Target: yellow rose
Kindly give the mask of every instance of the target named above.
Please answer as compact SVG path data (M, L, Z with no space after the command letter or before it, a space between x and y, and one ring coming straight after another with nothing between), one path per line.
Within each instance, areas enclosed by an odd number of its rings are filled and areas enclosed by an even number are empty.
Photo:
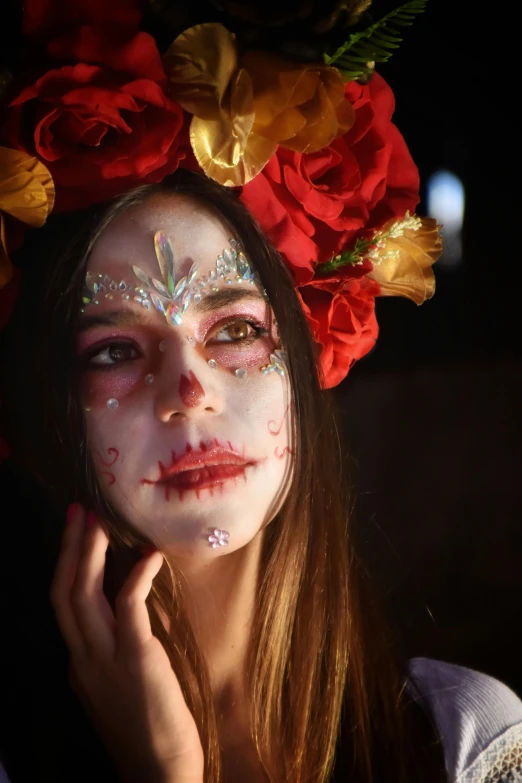
M349 130L355 121L355 112L344 94L344 84L341 74L334 68L319 64L298 64L272 53L251 51L241 57L238 53L234 35L217 22L193 26L177 37L163 58L172 97L193 115L190 131L191 144L198 163L208 176L224 185L235 186L246 184L262 170L279 145L301 152L315 152Z

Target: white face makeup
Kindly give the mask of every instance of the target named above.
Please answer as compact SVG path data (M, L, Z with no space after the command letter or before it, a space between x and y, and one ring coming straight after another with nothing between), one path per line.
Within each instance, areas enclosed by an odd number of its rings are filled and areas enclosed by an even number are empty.
M278 337L271 308L257 284L235 280L236 275L216 276L217 260L230 245L230 232L209 212L185 196L156 196L113 221L94 245L88 267L89 278L128 284L109 296L102 292L83 309L78 343L88 435L96 468L112 503L126 519L165 552L183 557L213 558L244 546L272 519L283 501L292 459L290 436L290 387L278 352ZM144 306L140 293L130 289L140 285L133 267L138 269L150 280L163 281L153 241L160 231L169 239L173 251L175 281L179 281L197 266L197 279L211 279L201 298L192 296L181 314L171 307L172 319L155 306Z

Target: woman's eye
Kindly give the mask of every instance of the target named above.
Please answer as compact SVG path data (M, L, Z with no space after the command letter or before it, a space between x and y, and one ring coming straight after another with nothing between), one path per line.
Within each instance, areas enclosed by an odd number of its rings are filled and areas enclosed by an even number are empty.
M248 320L241 319L229 323L219 329L212 338L212 342L251 342L259 337L267 334L267 330Z
M138 354L136 348L127 342L122 344L115 344L107 345L90 356L88 360L88 365L100 367L108 367L134 359Z

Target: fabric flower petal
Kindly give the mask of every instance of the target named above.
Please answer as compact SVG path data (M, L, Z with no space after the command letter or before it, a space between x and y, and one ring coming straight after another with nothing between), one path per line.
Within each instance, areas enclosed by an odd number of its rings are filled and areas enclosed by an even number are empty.
M132 29L119 30L117 36L110 38L105 29L100 31L85 27L50 44L49 49L67 47L72 57L80 53L86 61L36 74L36 81L20 91L6 108L3 128L8 145L37 156L46 163L58 188L55 211L71 211L104 201L140 183L159 182L165 176L175 171L185 154L185 127L182 107L165 93L167 85L161 57L152 36Z
M299 287L297 291L315 341L319 344L318 369L322 388L332 388L341 382L346 376L351 366L373 348L378 335L378 326L375 314L375 298L379 293L379 285L365 277L359 279L343 280L322 280L314 278L309 284Z
M432 266L442 253L442 240L436 220L429 218L417 218L421 225L416 229L404 228L398 236L385 238L372 259L374 265L372 271L368 276L379 284L382 296L402 296L410 299L419 305L432 297L435 291L435 279ZM391 220L380 230L379 234L385 234L401 223Z
M55 194L52 178L48 170L39 160L22 152L4 147L0 147L0 288L6 286L12 278L13 272L7 249L6 228L3 214L7 214L32 227L39 227L44 224L53 207Z
M53 181L50 172L38 159L18 150L14 150L4 147L0 147L0 211L10 214L31 227L38 227L44 224L53 207L55 194Z
M163 65L170 84L170 90L172 95L186 111L200 118L211 120L216 118L216 112L223 108L226 91L237 70L238 65L235 38L223 25L216 23L205 23L191 27L176 38L163 57Z
M240 186L249 182L261 172L280 144L296 150L316 151L326 146L354 124L355 114L345 94L343 79L335 68L314 64L301 65L272 53L256 51L239 54L236 48L235 36L218 23L204 23L188 29L175 39L163 58L171 94L193 117L190 134L192 148L195 156L206 175L226 186Z

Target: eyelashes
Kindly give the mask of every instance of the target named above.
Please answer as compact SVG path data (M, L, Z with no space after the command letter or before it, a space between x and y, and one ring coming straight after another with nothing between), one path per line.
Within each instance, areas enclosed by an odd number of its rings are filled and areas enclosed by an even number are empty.
M110 342L104 346L95 350L87 355L82 363L86 369L106 370L118 365L124 364L138 358L139 350L134 344L127 342ZM128 355L132 350L135 355L131 356ZM113 355L120 353L120 358Z
M268 333L267 329L255 321L244 318L233 318L215 327L206 340L206 344L221 345L225 344L228 345L238 344L242 346L250 345L258 339L267 335ZM229 339L220 340L215 338L227 330L229 330Z
M244 349L252 345L259 339L268 335L268 330L254 319L234 317L216 325L211 329L205 339L204 344L214 348L238 350ZM88 351L80 360L83 370L105 371L126 365L143 357L143 351L133 342L126 340L117 340L113 339ZM225 333L225 339L218 338Z

